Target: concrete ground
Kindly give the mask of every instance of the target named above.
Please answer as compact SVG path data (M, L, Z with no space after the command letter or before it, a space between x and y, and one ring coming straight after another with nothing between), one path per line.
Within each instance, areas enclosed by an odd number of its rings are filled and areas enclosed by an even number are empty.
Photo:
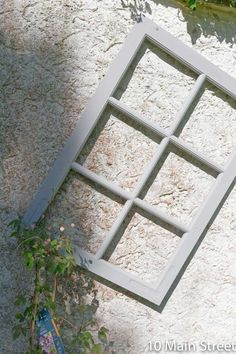
M22 265L14 240L10 239L7 224L19 214L23 214L67 138L72 131L82 111L115 57L133 24L141 2L135 7L132 1L98 0L10 0L0 0L0 241L1 263L0 286L1 291L0 304L1 327L0 332L0 354L20 353L24 348L24 343L20 341L13 343L11 337L11 328L14 324L14 298L20 292L26 292L30 280ZM141 354L151 352L149 343L171 341L193 343L197 346L196 352L201 352L200 342L205 341L214 344L235 342L236 308L236 265L235 260L236 192L234 188L172 296L162 314L156 312L104 286L98 285L100 301L98 316L100 323L108 327L117 353ZM211 61L236 78L236 12L228 13L199 9L194 13L170 0L149 0L143 8L146 15ZM131 81L127 80L117 93L125 103L166 128L173 122L175 115L192 86L195 79L194 75L166 56L149 47L143 50L143 56L133 69ZM87 167L113 181L128 191L132 189L158 144L144 134L121 122L115 116L111 116L92 150L87 147L80 158ZM58 194L47 215L50 221L73 222L83 233L78 242L95 252L122 206L89 186L82 180L71 174L62 191ZM182 138L201 152L220 164L224 165L234 147L236 139L236 103L209 85L181 134ZM185 223L190 223L212 185L212 177L171 153L144 199ZM177 247L179 238L135 213L119 245L111 258L111 262L151 282L155 280L169 257Z

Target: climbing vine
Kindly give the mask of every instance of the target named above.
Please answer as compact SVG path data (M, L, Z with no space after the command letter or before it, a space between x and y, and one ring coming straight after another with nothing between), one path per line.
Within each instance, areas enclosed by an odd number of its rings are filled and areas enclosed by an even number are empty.
M97 294L93 281L85 276L76 266L72 251L72 246L69 238L65 234L65 230L63 226L56 228L60 231L55 233L54 227L47 226L42 222L27 228L22 226L21 220L17 219L12 221L9 225L12 229L11 237L17 238L17 251L21 252L24 265L33 275L32 290L31 294L19 294L16 299L15 304L17 310L15 315L16 323L13 329L13 340L23 335L27 342L27 350L23 354L55 353L50 348L51 344L49 340L43 339L39 340L36 322L39 317L42 310L46 308L50 313L61 333L66 349L66 353L95 354L112 353L112 342L108 340L108 330L103 327L100 328L96 320L95 315L99 305Z

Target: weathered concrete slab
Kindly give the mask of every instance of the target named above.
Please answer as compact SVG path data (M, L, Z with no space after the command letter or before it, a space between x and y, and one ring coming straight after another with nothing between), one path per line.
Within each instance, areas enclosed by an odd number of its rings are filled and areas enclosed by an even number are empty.
M6 241L6 225L18 212L23 213L76 122L81 111L94 91L119 49L133 23L130 17L130 7L124 8L116 1L43 1L37 2L19 0L14 2L0 1L0 169L1 266L3 270L0 284L4 294L0 301L2 326L0 340L0 353L18 353L22 348L19 343L11 344L10 329L14 321L13 299L21 284L23 291L22 272L19 259L16 255L14 243ZM162 315L155 312L109 289L99 285L99 292L104 299L99 310L99 319L108 327L118 353L148 353L148 342L166 338L178 341L199 342L203 340L211 342L230 342L234 341L235 315L235 292L236 266L235 261L236 195L235 189L216 220ZM236 16L200 10L193 15L186 10L179 10L174 1L150 1L149 17L186 43L196 49L214 63L236 78L235 33ZM183 137L214 160L221 163L226 159L235 141L236 127L231 103L209 90L209 95L203 97L196 114L183 132ZM119 207L119 203L115 204L84 187L82 182L75 179L72 184L67 184L55 202L50 215L51 219L65 217L69 218L87 234L97 234L99 239L109 227ZM86 161L87 166L98 172L103 172L112 178L118 178L125 188L131 188L139 172L130 173L119 164L122 158L128 163L132 162L132 154L139 155L144 150L147 155L152 151L152 144L134 135L137 144L125 140L127 129L112 122L105 129L100 141L94 148ZM195 176L199 179L201 188L205 191L207 181L196 171L191 172L186 168L181 176L175 173L179 162L171 162L163 176L169 180L168 186L162 181L157 181L158 198L155 202L179 215L182 205L180 200L186 200L190 193L190 203L182 216L186 218L194 212L200 197L196 192L197 186ZM148 236L151 249L155 236L155 228L149 222L134 218L129 227L132 235L137 236L136 245L128 235L113 261L136 272L143 240L140 235ZM145 59L149 67L138 68L132 90L125 98L128 104L135 104L133 91L143 90L145 101L140 109L152 114L150 110L157 98L155 93L161 83L154 80L158 66L150 52ZM161 68L163 75L163 89L173 82L173 73L164 63ZM171 114L166 117L162 99L157 107L160 121L164 124L169 124ZM165 254L158 254L158 258L164 261L175 245L174 240L170 246L164 245ZM168 113L176 107L179 94L178 90L172 101L168 101ZM151 258L156 257L152 253L146 259L147 269L152 266ZM67 207L78 203L72 215ZM163 264L158 261L152 268L156 269ZM96 242L91 240L90 247L96 247ZM131 253L135 262L135 266L130 260ZM88 218L94 221L92 225L87 222ZM209 114L203 114L207 107ZM209 134L203 131L209 127ZM213 144L217 136L217 144Z

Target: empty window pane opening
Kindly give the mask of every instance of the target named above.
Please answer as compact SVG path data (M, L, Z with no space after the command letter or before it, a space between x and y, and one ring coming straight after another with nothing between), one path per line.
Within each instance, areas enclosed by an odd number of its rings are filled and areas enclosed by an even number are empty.
M47 208L68 175L72 176L80 182L72 182L71 190L84 184L93 191L102 195L94 199L108 205L99 216L101 222L99 228L90 227L90 235L86 216L81 216L81 227L88 228L88 235L79 235L74 244L74 253L77 264L83 268L95 278L114 289L122 292L156 310L161 312L189 262L235 181L236 153L232 152L232 147L215 161L210 152L205 154L193 140L188 127L192 118L195 125L198 119L197 108L203 103L209 87L221 92L214 100L224 99L225 109L232 118L235 114L236 81L193 50L149 20L143 17L141 22L137 23L127 38L119 54L80 118L75 129L39 190L24 217L24 224L29 225L38 221ZM157 91L150 87L151 93L146 98L142 93L142 84L149 88L149 79L144 77L143 82L135 83L133 79L140 66L154 65L157 60L161 73ZM172 90L164 97L161 88L166 79L170 79L177 105L173 105L171 99ZM149 252L150 260L145 271L141 275L142 259L144 252ZM189 211L188 199L192 197L195 192L199 202ZM188 172L191 168L200 181L188 181ZM166 185L163 191L158 179L161 173L166 177ZM147 226L151 237L144 243L142 236ZM138 234L132 233L132 222L139 223ZM112 167L119 164L122 173L117 176ZM117 131L124 133L123 139L115 140ZM128 260L127 248L134 252L133 259ZM117 251L124 249L122 259L115 257ZM175 169L178 174L174 175L174 185L167 179L171 174L175 174ZM132 95L138 96L139 105L135 105ZM102 224L102 220L108 216L110 220L106 225ZM205 129L204 123L196 132L201 135L201 129ZM85 206L89 204L89 200L80 200ZM101 237L96 234L98 229L103 230ZM181 177L181 171L185 174L184 181ZM109 208L114 208L114 212L108 213ZM148 57L144 59L144 53L148 53ZM157 75L151 80L159 80ZM112 141L112 149L107 148Z

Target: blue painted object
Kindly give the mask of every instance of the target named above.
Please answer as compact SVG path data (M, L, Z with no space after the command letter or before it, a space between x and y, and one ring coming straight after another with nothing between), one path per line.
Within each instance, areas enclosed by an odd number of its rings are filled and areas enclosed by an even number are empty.
M39 342L42 348L46 353L65 354L65 350L60 336L56 325L49 312L47 308L44 308L41 312L39 316L39 318L36 322L38 328L38 332Z

